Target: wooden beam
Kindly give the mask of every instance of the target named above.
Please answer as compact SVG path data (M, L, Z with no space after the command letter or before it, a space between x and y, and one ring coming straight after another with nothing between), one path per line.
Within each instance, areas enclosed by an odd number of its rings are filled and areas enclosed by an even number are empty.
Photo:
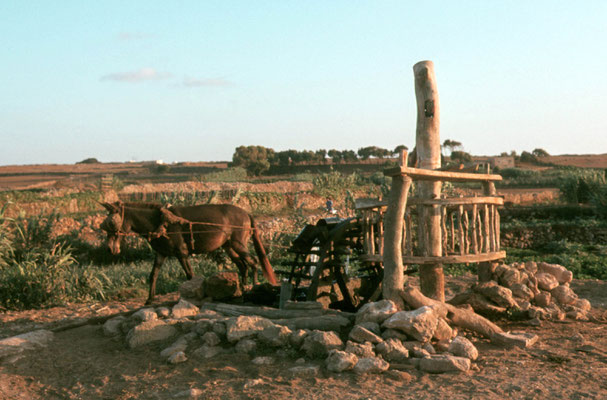
M402 259L403 264L417 264L421 265L438 263L445 264L476 263L503 259L507 256L505 251L498 251L496 252L474 254L452 255L438 257L424 256L403 256ZM380 255L362 255L359 260L366 262L382 262L383 260Z
M463 197L457 198L435 199L422 199L417 197L413 197L408 200L408 205L464 205L481 204L504 205L504 200L500 197L493 197L487 196L485 197Z
M406 167L394 167L384 170L384 175L388 176L409 175L413 180L436 181L467 182L502 181L502 175L492 174L482 174L435 170Z

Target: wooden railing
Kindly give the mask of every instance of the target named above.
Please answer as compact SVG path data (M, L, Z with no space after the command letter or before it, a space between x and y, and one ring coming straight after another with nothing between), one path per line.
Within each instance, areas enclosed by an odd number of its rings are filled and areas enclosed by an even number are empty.
M405 175L416 180L463 182L478 182L483 184L485 195L481 197L466 197L431 199L411 197L407 201L402 230L402 264L442 264L486 262L505 258L506 253L500 249L500 218L498 208L503 205L503 199L495 194L494 182L502 179L500 175L463 173L420 169L405 167L399 167L384 171L387 176ZM384 215L388 204L387 201L359 200L356 207L360 212L363 234L363 246L365 254L360 258L367 263L378 263L383 262ZM438 215L440 219L442 254L438 256L428 256L427 245L430 240L426 222L429 214Z

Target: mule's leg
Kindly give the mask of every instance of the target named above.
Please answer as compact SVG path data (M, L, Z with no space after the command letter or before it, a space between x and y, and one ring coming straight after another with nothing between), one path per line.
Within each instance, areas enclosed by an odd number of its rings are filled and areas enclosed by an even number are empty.
M226 252L230 258L236 265L239 270L241 282L243 289L247 282L247 265L241 258L237 252L233 249L229 243L226 243L223 247Z
M147 305L151 304L155 296L156 283L160 269L162 266L166 258L167 257L156 252L156 254L152 270L149 277L149 286L150 284L149 292L148 300L144 303Z
M180 256L179 255L178 260L184 271L188 280L191 280L193 277L193 271L188 258L187 256Z
M234 250L239 256L245 266L246 270L248 266L251 269L253 285L257 285L257 263L254 258L252 258L250 254L246 245L238 241L232 241L231 245Z

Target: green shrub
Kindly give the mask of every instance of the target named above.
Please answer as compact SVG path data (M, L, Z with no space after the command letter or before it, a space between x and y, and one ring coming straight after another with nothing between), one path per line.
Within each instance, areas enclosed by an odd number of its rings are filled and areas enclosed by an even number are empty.
M247 172L244 168L240 167L233 167L205 174L200 176L200 182L240 182L247 181Z
M78 164L95 164L99 163L99 162L97 158L94 158L90 157L92 158L87 158L81 161L75 163Z
M594 200L600 205L604 200L605 187L606 183L604 172L595 170L580 170L563 179L559 187L564 200L570 203L580 203L587 204Z

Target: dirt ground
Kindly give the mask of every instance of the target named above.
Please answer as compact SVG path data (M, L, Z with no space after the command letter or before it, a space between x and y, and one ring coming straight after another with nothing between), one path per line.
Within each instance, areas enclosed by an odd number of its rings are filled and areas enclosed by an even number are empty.
M275 365L253 365L249 355L232 353L207 360L190 359L184 363L173 365L165 363L158 354L168 343L147 346L141 349L129 350L123 341L104 337L100 325L89 325L56 333L54 341L45 349L31 353L14 364L0 365L0 399L158 399L175 398L188 389L199 390L198 399L434 399L448 398L453 399L607 399L607 281L586 280L573 282L572 287L580 296L589 299L593 305L591 322L543 322L541 326L532 326L522 322L498 321L505 330L527 331L539 335L540 342L528 350L500 348L481 338L472 338L481 353L470 372L435 375L421 372L413 368L376 375L358 376L351 372L337 374L326 371L321 360L306 360L305 365L321 365L319 376L309 378L289 376L288 369L297 365L296 356L278 356L269 350L257 355L276 355ZM51 329L90 317L106 315L141 307L143 299L85 305L80 304L50 309L0 314L0 338L42 328ZM449 278L448 285L451 292L459 291L475 278ZM160 297L160 302L176 299L176 294Z

